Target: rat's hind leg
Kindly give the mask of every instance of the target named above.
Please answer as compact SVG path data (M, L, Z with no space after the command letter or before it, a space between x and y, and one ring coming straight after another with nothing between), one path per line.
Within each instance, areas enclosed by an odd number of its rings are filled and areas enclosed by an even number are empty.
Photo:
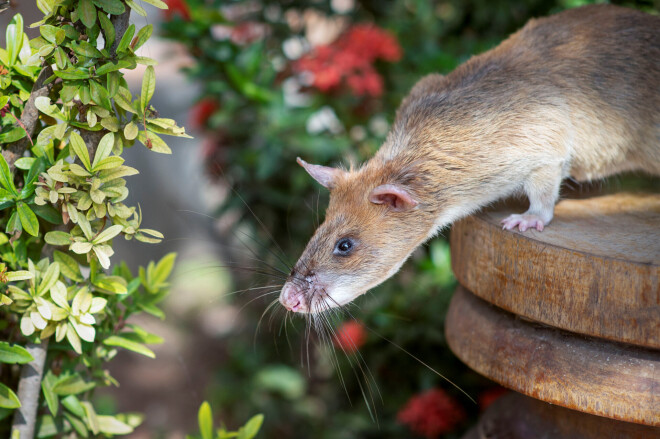
M554 207L559 195L559 188L562 178L562 174L561 167L548 166L535 170L530 174L524 184L524 190L528 197L530 202L530 207L524 214L514 214L502 220L503 228L509 230L514 229L517 225L520 231L524 231L530 228L535 228L539 231L542 231L545 225L549 224L553 217Z

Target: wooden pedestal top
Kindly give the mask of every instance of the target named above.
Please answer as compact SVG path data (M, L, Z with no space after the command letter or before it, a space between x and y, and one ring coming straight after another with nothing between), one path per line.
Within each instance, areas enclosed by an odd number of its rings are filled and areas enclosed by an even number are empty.
M451 350L465 363L479 373L509 388L541 400L579 411L624 421L659 427L660 423L660 351L578 335L519 319L514 315L501 310L459 287L453 297L446 317L446 337ZM655 434L644 437L660 437L660 428ZM526 437L542 437L535 434ZM609 435L600 437L616 437Z
M454 225L451 232L452 267L459 282L479 297L517 315L569 331L642 346L660 349L660 194L628 194L624 193L579 200L563 200L556 206L554 220L541 232L532 229L525 232L501 230L500 221L511 213L521 213L525 208L502 205L465 219Z

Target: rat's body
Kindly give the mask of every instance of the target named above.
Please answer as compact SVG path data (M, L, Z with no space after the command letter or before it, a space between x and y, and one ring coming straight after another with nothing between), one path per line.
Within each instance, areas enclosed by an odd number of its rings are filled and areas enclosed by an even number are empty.
M504 228L541 229L551 221L561 181L569 176L581 182L624 171L639 170L660 175L660 18L620 7L601 5L569 10L547 18L533 20L494 49L472 58L445 77L433 74L422 79L402 102L388 138L373 158L357 170L348 171L301 163L315 179L332 191L326 219L314 235L284 288L280 300L290 311L315 312L350 301L395 273L415 248L450 223L494 201L522 191L531 200L528 212L505 219Z

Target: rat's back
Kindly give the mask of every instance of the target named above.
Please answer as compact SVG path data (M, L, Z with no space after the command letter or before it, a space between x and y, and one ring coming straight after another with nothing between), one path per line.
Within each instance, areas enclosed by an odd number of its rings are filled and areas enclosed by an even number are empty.
M473 57L446 76L430 75L420 81L402 103L390 136L374 159L374 167L390 163L418 176L426 192L454 207L452 220L498 199L522 190L530 198L530 208L525 215L516 217L508 226L531 224L539 229L550 222L562 179L570 176L579 181L588 181L621 172L639 170L660 176L660 17L613 5L592 5L533 20L494 49ZM436 223L443 224L448 220L442 218Z
M490 79L485 79L481 87L492 81L509 81L510 93L518 96L511 101L523 99L546 101L549 114L553 107L562 112L567 125L561 134L564 145L555 145L566 149L570 159L566 172L579 180L588 180L623 171L639 169L660 175L660 17L625 8L609 5L595 5L569 10L544 18L530 21L526 26L484 57L474 72L500 71ZM469 76L461 81L470 81ZM528 89L521 93L522 86Z

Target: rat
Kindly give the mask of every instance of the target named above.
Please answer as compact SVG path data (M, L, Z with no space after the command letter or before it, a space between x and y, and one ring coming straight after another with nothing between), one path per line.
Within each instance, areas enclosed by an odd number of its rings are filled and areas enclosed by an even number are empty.
M448 75L432 74L421 78L400 105L390 132L376 154L359 168L342 169L311 164L297 160L316 181L331 191L326 217L309 242L281 290L280 301L287 310L302 313L316 313L346 304L396 273L413 251L443 228L493 202L517 193L524 193L530 202L527 212L512 215L502 221L504 229L541 230L550 223L563 178L586 182L620 172L639 170L660 176L660 17L613 5L593 5L564 11L546 18L534 19L496 47L463 63Z

